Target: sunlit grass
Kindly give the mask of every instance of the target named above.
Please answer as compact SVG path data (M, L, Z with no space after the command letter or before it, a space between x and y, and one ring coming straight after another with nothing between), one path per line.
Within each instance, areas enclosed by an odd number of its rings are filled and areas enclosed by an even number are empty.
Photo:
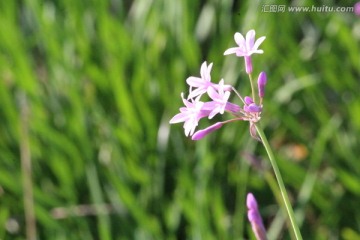
M246 220L245 200L246 192L251 191L256 195L267 227L275 238L286 239L290 238L278 203L272 192L267 159L264 150L250 138L246 124L237 123L222 129L199 142L186 139L181 126L171 126L167 123L181 105L180 94L185 88L185 80L189 75L197 76L201 63L205 60L214 63L214 82L223 77L238 88L248 89L242 62L236 58L223 58L223 52L233 45L233 33L254 28L260 36L266 35L261 58L254 57L254 66L265 66L254 70L255 75L264 70L268 74L267 97L264 103L263 126L278 159L278 163L295 209L304 239L359 239L360 163L359 159L360 101L358 94L360 87L360 21L353 13L262 13L260 1L209 1L201 3L194 1L95 1L1 1L0 6L0 109L0 227L0 239L26 239L24 199L21 168L22 118L22 97L26 98L28 110L28 134L32 171L32 182L38 239L252 239L250 227ZM259 157L263 163L260 169L248 164L248 155ZM67 212L64 217L59 217L59 210Z

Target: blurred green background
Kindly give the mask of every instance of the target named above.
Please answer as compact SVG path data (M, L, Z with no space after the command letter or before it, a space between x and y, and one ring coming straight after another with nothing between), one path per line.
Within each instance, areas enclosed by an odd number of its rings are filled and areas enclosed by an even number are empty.
M354 6L354 1L328 1L237 0L182 1L154 0L93 0L85 1L63 0L13 0L0 3L0 239L63 239L254 239L246 214L245 197L247 192L254 192L271 239L291 239L276 193L267 156L262 146L250 137L247 122L232 123L198 142L185 138L181 124L169 125L169 121L182 105L180 93L188 91L185 80L188 76L198 76L202 61L214 62L212 78L215 83L224 78L226 83L232 84L243 94L248 94L249 86L242 59L222 54L227 48L235 46L233 34L255 29L258 37L267 36L261 47L265 54L253 56L254 74L267 71L268 81L262 124L274 150L300 225L304 239L360 239L360 81L360 18L353 13L297 12L266 12L263 5L306 6ZM201 120L201 127L208 126L211 121Z

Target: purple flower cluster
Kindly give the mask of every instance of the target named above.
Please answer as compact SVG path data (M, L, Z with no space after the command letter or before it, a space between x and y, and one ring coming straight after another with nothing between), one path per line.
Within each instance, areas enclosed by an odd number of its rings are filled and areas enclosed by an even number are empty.
M267 78L265 72L260 73L257 81L258 89L259 103L256 102L254 90L252 86L252 97L247 96L242 98L240 94L230 85L225 84L223 78L217 83L211 82L211 71L213 64L209 64L205 61L201 66L200 73L200 77L189 76L186 81L189 86L189 95L185 98L182 92L181 97L185 106L180 108L180 113L176 114L170 121L171 124L184 122L185 136L192 136L192 140L197 140L201 139L210 133L220 128L227 123L238 120L248 121L250 124L250 135L257 139L256 134L255 123L260 120L263 107L262 102L264 95ZM251 86L252 80L251 75L253 70L251 58L251 55L256 53L260 54L264 52L258 48L265 39L265 36L255 40L255 30L250 30L244 39L242 34L236 32L234 38L238 46L225 51L223 55L234 54L239 57L244 57L245 61L245 68L250 77ZM213 119L218 114L223 114L228 111L234 118L226 121L218 122L202 130L195 131L201 118ZM231 92L235 92L242 102L242 107L229 101ZM207 97L207 101L201 100L205 94Z

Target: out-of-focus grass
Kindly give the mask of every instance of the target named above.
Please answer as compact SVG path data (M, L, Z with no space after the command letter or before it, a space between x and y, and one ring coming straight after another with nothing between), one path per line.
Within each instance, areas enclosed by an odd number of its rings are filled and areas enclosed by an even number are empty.
M300 223L304 239L359 239L360 164L359 160L360 100L358 93L360 86L360 20L352 13L261 13L262 4L290 4L278 2L246 1L123 1L29 1L1 1L0 4L0 153L0 227L0 239L25 239L25 224L20 154L21 136L21 96L25 96L30 113L28 117L33 187L38 239L252 239L246 218L245 195L248 190L255 193L271 237L287 239L289 235L267 177L271 173L263 148L249 137L247 123L235 123L196 143L184 138L181 125L169 126L168 121L181 105L180 92L187 91L184 80L191 75L198 75L202 61L213 62L213 82L223 77L246 95L248 84L242 61L234 56L223 57L224 50L234 45L233 33L254 28L258 35L268 37L261 48L266 52L253 58L255 73L265 70L269 76L263 124L276 154ZM263 170L248 165L248 154L262 157ZM309 1L303 5L336 5L332 2L313 3Z

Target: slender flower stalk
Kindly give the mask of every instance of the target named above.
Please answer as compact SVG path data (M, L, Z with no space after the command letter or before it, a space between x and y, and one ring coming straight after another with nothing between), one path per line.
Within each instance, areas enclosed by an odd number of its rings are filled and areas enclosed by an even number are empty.
M297 240L302 240L302 237L299 229L296 223L295 218L294 212L289 199L281 174L276 162L274 155L265 135L263 131L260 127L256 125L256 129L261 139L265 149L269 157L270 161L271 164L275 174L276 179L278 183L282 197L290 220L293 232Z
M250 74L252 73L248 74L250 83L251 89L252 98L255 100L256 100L255 95L255 90L253 82L252 74Z

